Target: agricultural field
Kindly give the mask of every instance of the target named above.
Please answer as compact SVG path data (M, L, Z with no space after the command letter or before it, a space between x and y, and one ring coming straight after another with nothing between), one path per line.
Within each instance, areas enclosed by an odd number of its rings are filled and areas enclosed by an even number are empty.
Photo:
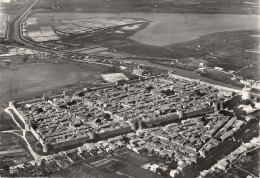
M110 69L111 67L93 64L84 64L79 65L67 64L55 64L47 63L39 64L26 64L19 66L19 70L1 69L1 79L0 83L1 85L0 96L0 101L4 103L11 100L23 100L38 96L42 96L43 93L52 91L60 89L58 93L68 88L72 88L74 86L84 86L93 85L91 83L97 83L97 81L103 79L99 76L104 73L113 73L113 69Z
M208 176L208 177L213 178L226 177L230 178L235 177L245 177L255 175L256 178L258 174L259 176L259 158L260 150L259 148L251 152L249 152L245 155L244 155L238 160L227 170L226 171L220 170L217 172ZM243 171L246 170L247 172ZM236 176L239 175L241 176Z
M33 1L31 0L21 0L17 1L9 0L0 0L0 14L6 14L13 17L14 16L17 14L31 2Z
M158 48L153 46L145 45L145 46L138 43L130 43L127 45L117 46L114 48L118 51L127 53L138 56L141 58L149 60L152 63L159 64L165 66L170 66L192 71L197 70L200 63L202 63L210 68L219 67L223 68L226 72L230 71L239 72L236 74L246 79L250 79L259 80L259 65L258 60L260 55L256 53L250 53L245 50L251 49L255 49L259 44L259 37L253 36L254 34L258 34L260 31L248 30L244 30L242 31L230 31L213 33L211 34L202 36L198 39L192 40L185 42L179 43ZM257 70L249 70L253 68ZM246 70L239 71L244 68ZM249 66L248 69L244 67Z
M4 15L0 13L0 25L1 23L0 28L0 37L4 37L5 36L5 32L7 27L7 24L10 19L10 17L6 15Z
M31 155L27 152L27 149L25 144L23 140L17 136L12 135L14 134L5 133L1 133L0 136L0 167L6 171L10 170L9 169L9 166L14 165L16 165L23 162L28 161L32 159Z
M102 178L107 177L116 178L135 177L158 178L162 178L162 176L153 173L147 170L142 169L140 166L148 161L149 161L146 157L128 150L121 153L105 156L94 157L97 159L92 160L88 158L83 163L79 163L72 167L55 173L50 176L53 177L82 177L93 178Z
M24 21L22 26L23 30L23 36L26 38L28 38L36 42L42 42L51 41L55 41L60 39L61 38L57 36L53 30L50 25L52 25L47 21L45 21L41 19L35 18L29 18Z
M10 0L0 0L0 37L5 37L7 35L6 33L8 25L11 19L12 18L16 15L25 7L26 7L31 0L20 0L15 2Z
M77 54L86 55L97 55L105 57L109 57L114 56L120 54L114 53L111 49L111 44L104 44L108 39L112 39L116 38L120 40L125 38L133 34L137 31L145 27L148 23L146 20L134 18L127 18L111 16L107 17L102 17L99 15L95 16L95 14L91 16L87 14L81 13L72 14L68 13L45 13L48 11L38 12L33 12L23 23L23 36L29 40L33 41L41 45L58 50L67 50Z
M120 26L127 29L128 30L132 28L133 28L134 29L139 27L138 24L145 22L141 20L128 19L120 18L86 18L88 19L84 19L78 20L76 19L72 20L54 21L53 23L54 29L62 34L66 35L75 34L86 33L86 35L95 33L99 31L103 31L112 30L117 27ZM130 24L132 26L137 26L137 27L133 27L129 28Z
M9 115L5 113L2 110L0 113L0 131L13 130L19 129L19 128Z

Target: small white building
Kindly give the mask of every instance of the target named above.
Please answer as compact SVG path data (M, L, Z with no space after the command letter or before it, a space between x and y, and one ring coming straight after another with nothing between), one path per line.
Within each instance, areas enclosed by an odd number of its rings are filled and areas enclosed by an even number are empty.
M224 69L220 67L215 67L214 69L218 71L224 71Z

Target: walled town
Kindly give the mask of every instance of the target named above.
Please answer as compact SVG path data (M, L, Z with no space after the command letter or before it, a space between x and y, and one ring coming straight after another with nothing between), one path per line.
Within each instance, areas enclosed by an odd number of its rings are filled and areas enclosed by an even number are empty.
M10 175L47 175L72 166L82 161L94 158L98 156L107 156L111 153L118 153L130 150L137 154L150 158L150 163L140 164L141 168L159 174L165 174L173 177L183 175L184 171L191 169L196 164L209 157L215 150L229 142L236 139L239 134L248 127L254 117L237 117L235 112L227 104L236 97L240 97L242 101L254 101L256 107L260 107L257 97L252 97L251 91L248 87L236 94L231 91L223 91L206 83L195 80L190 80L170 74L143 77L138 80L124 81L117 81L116 84L97 88L85 88L84 90L71 93L64 91L62 95L50 96L45 95L40 99L19 103L9 102L9 111L18 118L18 122L23 123L26 131L31 132L41 145L42 149L41 153L49 154L33 162L25 163L10 167ZM98 167L110 161L101 162L92 163ZM160 162L154 159L165 160Z
M139 121L147 122L161 118L174 118L176 111L181 112L192 112L198 110L206 109L211 106L213 102L222 99L218 94L217 90L211 87L200 85L196 83L191 83L183 80L159 77L152 79L129 84L120 85L115 87L92 91L86 91L75 93L71 96L65 95L59 98L48 99L46 95L43 100L38 102L22 105L17 108L24 119L25 124L31 129L34 129L41 139L51 144L60 142L69 141L81 137L87 137L89 132L101 133L126 127L130 124L136 131L136 126L135 121Z

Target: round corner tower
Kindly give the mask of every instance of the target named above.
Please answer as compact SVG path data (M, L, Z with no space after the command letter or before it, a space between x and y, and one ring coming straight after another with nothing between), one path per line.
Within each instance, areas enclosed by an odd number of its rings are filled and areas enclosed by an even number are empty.
M251 98L251 88L244 87L242 90L242 100L250 100Z

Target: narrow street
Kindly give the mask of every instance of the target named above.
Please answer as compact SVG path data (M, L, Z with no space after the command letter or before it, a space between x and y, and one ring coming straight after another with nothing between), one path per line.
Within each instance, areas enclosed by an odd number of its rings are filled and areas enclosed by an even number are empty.
M255 175L254 175L246 170L238 166L235 165L233 166L245 172L254 177L259 177Z

